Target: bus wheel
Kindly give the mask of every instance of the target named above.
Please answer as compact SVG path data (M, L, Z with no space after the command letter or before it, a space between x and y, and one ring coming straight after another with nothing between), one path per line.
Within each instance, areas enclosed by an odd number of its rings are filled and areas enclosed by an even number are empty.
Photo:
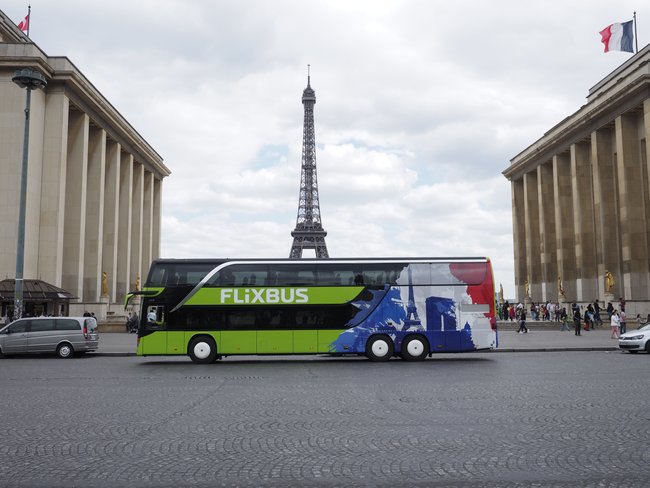
M423 337L419 335L411 335L406 337L402 344L400 355L405 361L417 361L425 359L429 351L428 341Z
M216 344L212 338L204 336L199 336L193 338L190 342L188 348L188 354L193 362L207 364L215 361L217 354Z
M379 362L383 361L387 361L393 356L394 348L391 339L386 336L379 335L377 336L372 336L368 341L366 345L366 355L370 360Z

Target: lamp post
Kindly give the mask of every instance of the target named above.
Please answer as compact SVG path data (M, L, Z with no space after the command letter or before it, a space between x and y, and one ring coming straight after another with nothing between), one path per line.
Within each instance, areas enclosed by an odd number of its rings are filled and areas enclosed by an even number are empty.
M25 237L25 225L26 203L28 158L29 140L29 117L31 98L31 91L36 88L42 88L48 83L41 73L31 68L26 68L15 71L12 81L22 88L26 88L25 121L23 149L20 194L17 246L15 287L14 294L14 312L13 316L14 320L21 318L23 309L23 281L24 259Z

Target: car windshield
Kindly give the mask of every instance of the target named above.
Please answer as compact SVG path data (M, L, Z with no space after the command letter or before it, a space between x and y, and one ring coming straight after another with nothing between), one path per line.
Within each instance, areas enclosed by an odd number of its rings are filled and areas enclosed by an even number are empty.
M646 324L641 326L640 328L639 326L639 330L650 330L650 322L646 323Z

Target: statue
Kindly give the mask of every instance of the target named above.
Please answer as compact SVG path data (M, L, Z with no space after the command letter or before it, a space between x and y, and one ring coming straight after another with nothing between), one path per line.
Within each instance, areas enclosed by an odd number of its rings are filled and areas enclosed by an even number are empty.
M108 296L108 274L104 271L103 273L102 271L101 286L101 296Z
M135 283L135 291L140 291L140 278L139 274L136 278Z
M524 296L525 298L529 298L530 297L529 292L530 291L529 287L529 283L527 279L526 279L524 283Z
M500 285L498 295L498 299L499 303L503 303L504 299L504 294L502 285L500 282Z
M612 293L615 282L614 278L611 272L607 270L605 272L605 292L608 293Z
M566 299L565 291L563 288L563 286L562 281L560 276L559 275L557 279L558 287L558 293L560 297Z

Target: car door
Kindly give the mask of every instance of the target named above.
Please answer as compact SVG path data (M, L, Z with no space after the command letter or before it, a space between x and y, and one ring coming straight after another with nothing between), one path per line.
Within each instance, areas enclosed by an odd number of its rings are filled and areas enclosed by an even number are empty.
M25 353L27 349L27 337L29 329L30 321L21 319L9 325L6 336L4 340L3 352L6 354L18 354Z
M55 352L58 341L57 334L61 334L55 330L55 322L53 318L42 319L40 318L31 321L29 332L27 334L27 348L25 352L32 353Z

